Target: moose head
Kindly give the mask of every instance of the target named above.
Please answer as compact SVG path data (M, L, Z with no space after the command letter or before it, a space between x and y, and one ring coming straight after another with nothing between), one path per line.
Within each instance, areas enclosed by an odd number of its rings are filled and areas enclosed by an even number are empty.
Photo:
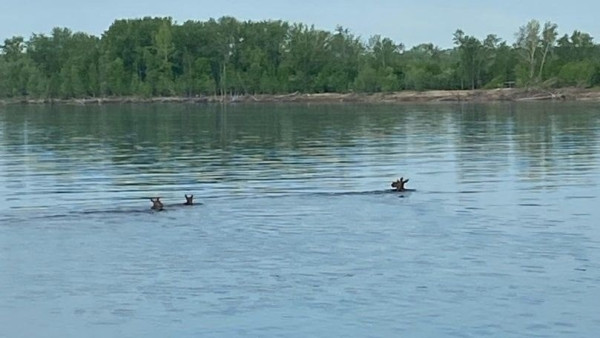
M406 190L404 186L409 180L409 179L404 180L402 176L400 179L395 181L391 183L391 186L397 190L395 191L404 191Z
M193 195L189 195L189 197L186 193L184 196L185 196L186 202L185 201L184 205L191 205L195 204L193 202L193 197L194 197Z
M160 197L151 197L150 200L153 204L151 208L151 209L160 211L163 210L163 204L160 200Z

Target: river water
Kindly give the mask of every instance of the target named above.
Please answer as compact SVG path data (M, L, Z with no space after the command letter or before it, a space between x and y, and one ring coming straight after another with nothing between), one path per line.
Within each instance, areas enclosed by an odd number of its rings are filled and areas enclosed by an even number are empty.
M365 105L191 105L9 106L0 109L0 337L232 337L236 336L329 337L594 337L600 329L600 105L584 103ZM402 176L415 192L391 192L390 182ZM162 213L150 210L150 196L161 196L166 208ZM183 206L184 194L194 194L196 206Z

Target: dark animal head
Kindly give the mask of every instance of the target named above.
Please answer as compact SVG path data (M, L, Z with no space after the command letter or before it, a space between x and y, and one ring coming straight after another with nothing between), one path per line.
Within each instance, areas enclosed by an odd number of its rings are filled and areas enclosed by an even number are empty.
M163 204L160 200L160 197L156 197L152 198L151 196L150 200L153 204L151 208L151 209L156 210L163 210Z
M392 183L391 185L394 189L395 187L397 191L405 191L405 187L403 186L410 180L408 179L404 180L402 176L400 179L393 182Z
M185 201L184 205L193 205L193 195L188 196L187 194L183 195L185 196L186 202Z

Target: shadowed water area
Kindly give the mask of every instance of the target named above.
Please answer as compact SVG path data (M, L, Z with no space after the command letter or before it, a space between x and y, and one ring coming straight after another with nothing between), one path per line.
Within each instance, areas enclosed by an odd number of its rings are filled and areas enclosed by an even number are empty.
M296 337L324 336L425 337L592 337L600 330L600 140L600 105L580 103L482 104L478 105L231 105L227 107L206 105L9 106L0 108L0 337L126 337L273 336ZM415 192L391 192L390 183L403 175ZM150 196L161 196L166 210L158 212L150 210ZM183 206L184 194L194 194L196 206Z

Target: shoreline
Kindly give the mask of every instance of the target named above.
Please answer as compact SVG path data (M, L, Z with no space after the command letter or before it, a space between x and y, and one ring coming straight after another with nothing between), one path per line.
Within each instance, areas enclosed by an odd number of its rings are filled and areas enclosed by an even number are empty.
M571 88L547 89L503 88L499 89L410 91L403 91L387 93L327 93L307 94L297 93L275 95L271 94L243 95L238 95L222 97L218 96L176 97L152 97L148 98L131 96L117 97L66 99L34 99L20 98L0 99L0 105L38 105L51 104L84 105L155 103L190 103L194 104L211 103L365 103L369 104L386 103L415 103L474 102L478 103L493 102L548 101L583 101L600 102L600 89Z

